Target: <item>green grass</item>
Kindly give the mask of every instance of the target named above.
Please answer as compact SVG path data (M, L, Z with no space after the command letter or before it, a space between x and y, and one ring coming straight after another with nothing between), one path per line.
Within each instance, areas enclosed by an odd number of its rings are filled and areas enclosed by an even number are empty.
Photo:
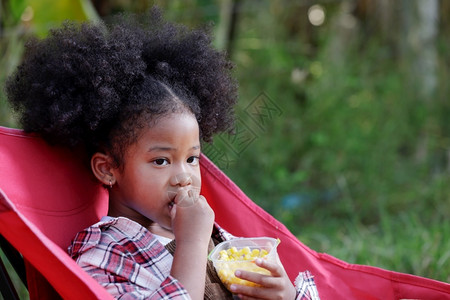
M298 231L297 235L300 240L311 248L319 252L325 252L338 258L351 263L369 265L400 272L413 274L446 282L450 281L449 269L450 261L450 226L443 226L443 218L434 219L428 226L424 225L415 212L404 212L397 215L383 216L382 225L365 225L355 220L327 220L327 222L304 225Z

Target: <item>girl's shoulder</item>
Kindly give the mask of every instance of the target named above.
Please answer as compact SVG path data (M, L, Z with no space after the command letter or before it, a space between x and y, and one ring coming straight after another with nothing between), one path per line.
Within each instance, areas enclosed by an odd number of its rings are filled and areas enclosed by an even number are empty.
M104 248L106 247L112 250L125 253L128 252L130 247L133 249L144 247L150 245L155 245L157 240L155 236L143 226L125 217L118 217L114 218L110 217L103 217L100 221L77 233L68 249L69 255L74 258L84 253L93 248Z

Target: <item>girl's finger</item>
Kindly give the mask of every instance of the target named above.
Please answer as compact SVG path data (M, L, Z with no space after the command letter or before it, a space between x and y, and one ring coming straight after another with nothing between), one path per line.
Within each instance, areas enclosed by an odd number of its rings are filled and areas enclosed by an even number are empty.
M266 275L242 270L238 270L235 272L235 276L242 279L261 285L263 287L270 288L276 286L276 278L270 275Z
M273 277L279 277L283 276L283 270L278 263L263 259L258 258L258 259L255 260L255 264L258 266L267 270L271 273Z
M233 284L229 287L233 293L238 295L240 299L269 299L271 298L266 298L267 294L266 296L265 289L263 288L252 287L241 285Z

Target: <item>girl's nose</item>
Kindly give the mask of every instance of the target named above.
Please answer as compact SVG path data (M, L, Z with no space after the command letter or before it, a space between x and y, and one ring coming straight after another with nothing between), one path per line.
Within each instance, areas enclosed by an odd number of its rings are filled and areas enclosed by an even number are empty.
M170 184L174 186L178 185L181 186L185 186L193 184L193 179L191 174L187 173L181 173L171 177L170 182Z

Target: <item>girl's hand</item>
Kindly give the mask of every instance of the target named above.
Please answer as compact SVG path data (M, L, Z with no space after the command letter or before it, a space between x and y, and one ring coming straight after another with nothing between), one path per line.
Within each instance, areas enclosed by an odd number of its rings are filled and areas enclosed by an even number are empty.
M236 271L236 277L250 281L262 285L259 287L252 287L234 284L230 288L234 294L238 294L239 298L244 300L251 299L283 299L294 300L296 296L296 291L287 274L281 264L282 263L270 262L263 259L257 259L255 262L258 266L268 270L272 275L264 275L252 272L240 270Z
M204 242L208 244L210 239L214 222L214 213L204 197L195 192L185 189L180 189L175 199L175 204L171 211L172 223L172 229L178 244L185 242L195 242L193 243Z

